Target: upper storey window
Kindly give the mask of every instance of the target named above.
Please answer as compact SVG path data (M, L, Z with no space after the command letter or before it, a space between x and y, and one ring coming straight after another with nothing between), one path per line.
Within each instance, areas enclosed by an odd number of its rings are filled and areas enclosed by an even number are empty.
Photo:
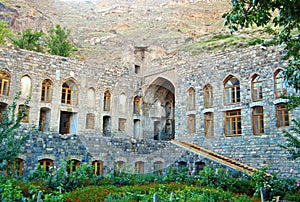
M104 103L103 107L103 110L106 111L110 111L111 107L111 94L109 90L108 90L106 91L105 91L104 95L104 99L103 103L104 101L103 105Z
M7 73L3 71L0 71L0 95L8 96L9 94L10 76L8 73Z
M212 86L209 84L207 84L204 88L204 107L207 108L212 107L213 105L213 95Z
M233 76L229 76L224 82L225 99L225 103L226 105L230 104L239 103L240 101L240 83L238 79L237 78Z
M30 77L26 75L25 77L24 75L21 79L21 96L22 98L26 98L26 97L30 96L31 92L31 88L32 84L31 79Z
M262 80L260 76L258 75L254 75L251 82L252 97L252 101L257 101L262 100L263 96L262 93Z
M188 94L188 110L194 110L195 108L195 89L191 87L190 89L189 87Z
M276 98L278 98L282 95L287 95L288 91L287 90L287 83L284 79L283 70L277 70L274 74L274 80L275 90L275 94Z
M286 104L282 103L276 105L276 111L277 123L277 127L288 127L290 124L289 112L287 108Z
M134 99L134 114L140 114L140 97L138 96L137 95Z
M43 79L42 85L41 98L41 102L51 102L52 96L52 86L53 86L51 81L49 79L45 79L44 81Z
M63 83L62 88L62 92L61 103L64 104L77 105L78 103L78 92L76 84L71 80L67 80L67 81Z

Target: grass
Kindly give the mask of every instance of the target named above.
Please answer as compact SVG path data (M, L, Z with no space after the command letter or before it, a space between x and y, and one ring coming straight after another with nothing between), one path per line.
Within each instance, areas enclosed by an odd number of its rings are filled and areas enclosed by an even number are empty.
M196 40L198 41L191 43L190 44L191 39L187 39L185 44L180 47L179 50L184 51L186 51L192 53L193 55L197 55L203 53L203 51L212 51L228 49L241 48L247 47L259 44L272 44L272 41L270 41L268 36L264 34L261 34L259 30L256 30L252 31L246 31L239 33L241 34L219 33L214 33L214 34L198 36Z

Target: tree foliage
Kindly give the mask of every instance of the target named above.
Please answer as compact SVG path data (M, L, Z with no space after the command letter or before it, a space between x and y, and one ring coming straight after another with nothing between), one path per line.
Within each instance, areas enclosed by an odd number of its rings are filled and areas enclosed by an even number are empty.
M281 147L286 149L289 153L290 154L290 158L294 160L300 157L300 140L296 135L296 134L300 134L300 120L293 120L294 124L295 122L295 127L292 127L291 132L287 131L284 131L284 134L287 139L286 144L284 145L280 145Z
M49 35L46 38L46 45L50 54L62 56L67 57L69 57L73 51L77 50L76 49L71 43L69 39L69 38L71 31L71 30L64 27L59 26L61 25L56 25L55 27L50 29L49 31Z
M296 90L300 90L300 69L299 65L300 47L300 36L299 32L300 28L300 0L231 0L233 6L231 10L223 15L225 19L225 25L227 25L231 31L236 31L240 28L246 28L255 26L260 27L266 27L265 32L266 31L274 36L274 40L279 44L284 45L286 51L285 59L289 59L289 65L286 69L285 74L289 85L294 87Z
M7 169L12 167L20 151L22 145L28 138L28 134L21 134L17 131L21 125L21 121L26 114L26 107L22 108L21 111L17 110L17 101L20 96L20 92L16 94L16 95L13 101L1 115L0 130L0 145L1 143L0 152L0 170L6 170L11 171L14 169ZM29 98L25 101L24 106L28 105Z
M4 44L6 38L12 36L13 33L7 24L2 20L0 20L0 44Z
M33 31L29 28L23 32L19 32L17 38L11 38L11 39L13 43L14 44L19 47L19 48L34 51L41 52L43 51L43 47L41 44L41 37L42 37L44 33L42 32L37 31Z
M40 52L47 52L53 55L57 55L65 57L69 57L73 52L77 50L75 46L74 47L69 39L71 31L68 29L59 25L55 25L57 26L50 28L48 32L37 31L33 31L29 28L22 32L18 32L17 37L9 37L13 44L22 49ZM1 35L1 30L0 31L0 37ZM0 40L1 43L1 37ZM1 28L1 23L0 27Z
M225 25L227 25L232 32L236 31L240 28L246 28L255 26L260 27L264 27L266 31L272 35L277 44L283 45L286 51L285 59L289 60L289 65L285 69L285 78L288 84L293 87L298 91L300 90L300 63L299 59L300 53L300 0L231 0L233 8L222 16L225 18ZM295 159L300 157L300 149L299 151L300 141L299 137L293 135L286 131L284 132L287 139L287 144L283 147L291 154L291 158ZM284 97L289 99L288 107L290 111L300 106L300 97L298 96L291 95ZM291 130L295 134L300 134L300 121L295 119L294 123L296 124Z

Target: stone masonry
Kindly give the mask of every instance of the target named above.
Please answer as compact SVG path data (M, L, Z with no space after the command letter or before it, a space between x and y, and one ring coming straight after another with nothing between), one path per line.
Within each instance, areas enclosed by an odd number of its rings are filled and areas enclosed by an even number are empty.
M2 105L10 104L16 92L22 89L21 81L24 76L29 77L31 82L30 90L29 116L28 123L22 123L22 129L26 130L32 126L39 127L41 120L41 114L47 111L46 128L33 134L23 147L20 158L24 160L23 170L25 174L35 169L39 160L44 159L52 159L55 166L59 166L61 160L77 159L82 163L90 163L96 160L103 162L103 172L107 173L114 169L115 162L120 161L124 162L130 171L135 169L135 162L144 162L144 173L154 172L153 163L162 161L164 169L179 162L185 162L193 170L196 163L210 164L209 160L197 155L192 154L170 143L171 139L183 140L198 144L210 150L241 161L253 167L258 168L268 165L270 172L285 176L295 176L300 178L299 161L292 161L288 159L288 153L277 145L285 142L282 131L291 127L280 128L276 127L276 104L286 102L282 99L275 98L274 87L274 71L287 66L287 62L282 59L283 53L280 48L273 47L269 48L258 46L230 51L220 51L194 56L176 51L166 54L162 48L149 46L136 46L129 43L124 49L120 65L109 64L99 67L90 66L84 63L66 58L4 47L0 47L0 70L10 75L9 96L1 95L0 100ZM241 109L241 135L228 137L224 133L224 115L227 111ZM224 80L231 75L239 79L240 83L240 103L229 105L224 104ZM265 132L261 135L253 135L251 114L253 106L264 106L264 124ZM62 85L69 79L75 84L77 91L77 104L62 104ZM263 81L263 99L259 102L252 102L251 95L251 79L254 74L259 74ZM44 79L52 80L52 98L50 103L41 102L41 86ZM206 112L213 112L213 136L208 139L205 135L204 116ZM208 109L204 107L204 93L203 89L206 84L210 84L213 89L213 106ZM192 86L195 90L195 110L188 110L188 90ZM195 130L191 135L188 131L188 115L195 115ZM290 120L299 117L299 108L289 113ZM87 127L87 114L93 114L93 127ZM105 109L107 104L104 96L106 92L110 92L109 109ZM20 98L17 103L22 104L26 98ZM124 125L121 130L120 119ZM295 93L291 88L289 93Z

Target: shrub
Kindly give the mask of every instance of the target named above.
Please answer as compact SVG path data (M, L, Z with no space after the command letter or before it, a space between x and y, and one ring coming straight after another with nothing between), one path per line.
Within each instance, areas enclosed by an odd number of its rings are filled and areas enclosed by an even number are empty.
M71 43L68 38L69 38L70 34L71 31L68 29L59 25L54 26L56 27L50 29L49 31L49 35L46 38L46 44L48 49L47 52L53 55L57 55L67 57L69 57L76 49Z
M43 47L41 43L41 37L42 37L44 33L42 32L34 31L34 32L29 28L22 32L18 32L18 37L14 39L12 37L11 39L14 45L18 46L19 48L34 51L41 52L43 51Z
M12 32L9 28L7 24L2 20L0 20L0 44L4 44L6 38L11 37L13 33Z

